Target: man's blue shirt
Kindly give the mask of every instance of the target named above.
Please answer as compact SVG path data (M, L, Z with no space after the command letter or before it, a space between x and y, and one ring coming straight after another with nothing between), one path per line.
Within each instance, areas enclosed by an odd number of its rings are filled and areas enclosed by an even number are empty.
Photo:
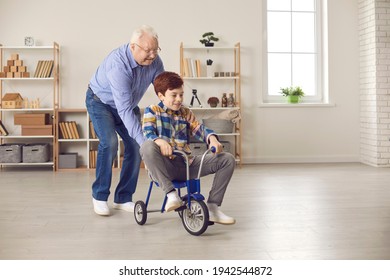
M150 66L141 66L137 64L130 50L130 44L125 44L111 52L104 60L98 68L96 72L91 79L89 85L92 90L99 98L102 102L116 109L131 137L135 139L140 145L144 142L144 137L142 133L141 126L138 118L133 110L136 107L150 85L154 80L157 75L164 71L163 64L159 56L154 60Z

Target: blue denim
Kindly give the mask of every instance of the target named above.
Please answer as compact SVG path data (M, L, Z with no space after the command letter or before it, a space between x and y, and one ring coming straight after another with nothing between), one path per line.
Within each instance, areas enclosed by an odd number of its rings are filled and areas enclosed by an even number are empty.
M120 179L115 191L114 203L123 203L132 201L132 196L136 189L140 167L141 159L139 151L139 145L134 139L130 137L126 128L118 114L117 110L101 102L89 87L86 94L86 105L88 112L96 133L99 139L96 167L96 179L92 185L92 195L96 200L107 201L110 194L110 190L112 178L112 167L114 160L117 155L118 145L117 132L122 139L124 146L123 162L120 175ZM135 109L137 115L141 115L137 106Z

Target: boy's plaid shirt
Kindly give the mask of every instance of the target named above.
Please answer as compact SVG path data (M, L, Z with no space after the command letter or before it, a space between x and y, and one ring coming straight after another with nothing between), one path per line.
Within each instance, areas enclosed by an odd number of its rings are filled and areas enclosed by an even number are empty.
M157 105L152 105L145 108L143 120L143 132L147 140L154 140L158 138L164 139L166 141L171 145L173 149L182 150L189 154L192 152L188 144L190 136L194 136L196 139L206 143L209 136L215 134L213 130L207 128L196 120L190 124L187 122L186 117L189 111L188 107L183 107L178 111L174 111L168 108L161 102Z

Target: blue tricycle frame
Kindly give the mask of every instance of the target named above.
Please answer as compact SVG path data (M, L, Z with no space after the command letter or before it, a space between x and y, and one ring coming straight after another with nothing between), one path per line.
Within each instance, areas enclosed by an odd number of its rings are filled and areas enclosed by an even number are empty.
M200 177L204 158L208 152L215 152L215 147L211 147L210 149L206 150L202 156L197 178L193 179L190 179L188 158L187 154L179 150L174 151L175 154L179 154L185 158L186 166L186 181L172 181L173 184L183 202L183 205L175 210L179 215L182 221L182 223L187 232L196 236L200 235L206 231L209 225L215 224L209 221L209 212L206 203L204 202L205 198L201 193L200 181ZM147 218L147 213L158 212L164 213L167 200L167 196L165 196L160 210L148 210L148 207L153 187L154 186L159 187L158 182L151 180L145 202L140 200L135 203L134 212L135 221L140 225L145 225ZM186 194L182 196L180 191L185 188L187 190Z

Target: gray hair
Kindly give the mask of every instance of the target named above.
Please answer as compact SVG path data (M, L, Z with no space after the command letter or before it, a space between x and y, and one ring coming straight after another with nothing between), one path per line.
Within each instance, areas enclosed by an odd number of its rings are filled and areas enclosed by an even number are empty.
M131 38L131 43L135 43L143 34L147 34L153 37L157 40L158 40L158 35L156 31L150 26L146 25L143 25L141 26L135 30L134 31Z

